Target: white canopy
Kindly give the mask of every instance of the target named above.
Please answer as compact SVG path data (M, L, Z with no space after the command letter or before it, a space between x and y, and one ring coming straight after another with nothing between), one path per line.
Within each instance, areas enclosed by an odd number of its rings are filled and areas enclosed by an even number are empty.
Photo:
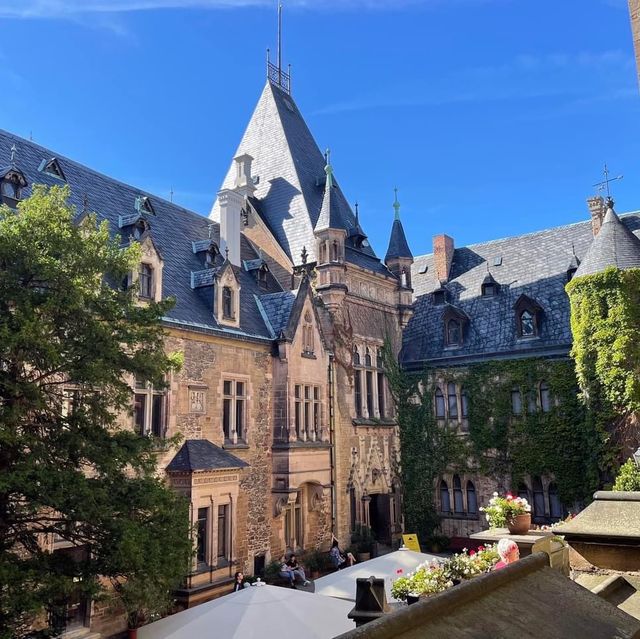
M293 589L264 585L250 587L199 605L140 628L138 632L139 639L329 639L355 628L354 622L346 617L353 607L353 603Z
M387 601L393 601L391 594L391 586L394 580L413 571L419 565L427 561L434 561L439 558L435 555L414 552L406 549L402 549L361 563L357 563L352 566L315 580L315 593L354 602L356 597L356 579L373 576L385 579Z

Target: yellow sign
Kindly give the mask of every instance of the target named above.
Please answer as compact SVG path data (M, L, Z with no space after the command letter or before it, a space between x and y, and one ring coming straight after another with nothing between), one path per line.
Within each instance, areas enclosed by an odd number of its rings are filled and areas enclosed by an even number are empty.
M402 535L403 545L410 550L417 552L421 552L419 542L416 534L406 534Z

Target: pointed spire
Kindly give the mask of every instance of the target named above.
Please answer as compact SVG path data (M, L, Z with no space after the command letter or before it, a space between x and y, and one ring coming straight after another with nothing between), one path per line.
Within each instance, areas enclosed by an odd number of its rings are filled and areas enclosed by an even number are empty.
M399 221L400 219L400 204L398 200L397 193L398 195L398 189L396 186L394 189L394 200L393 207L395 211L395 217L394 219Z
M394 189L394 200L393 207L395 212L389 244L384 263L388 263L390 259L401 258L414 259L408 245L400 217L400 204L397 196L398 190L396 186Z
M333 179L333 169L330 162L330 151L328 148L325 154L325 167L326 179L324 195L319 216L315 226L315 232L331 228L334 229L344 229L344 223L338 207L338 200Z
M609 196L606 203L607 209L600 231L596 236L575 273L575 277L599 273L610 267L621 269L640 268L640 239L620 220L615 212L613 199Z

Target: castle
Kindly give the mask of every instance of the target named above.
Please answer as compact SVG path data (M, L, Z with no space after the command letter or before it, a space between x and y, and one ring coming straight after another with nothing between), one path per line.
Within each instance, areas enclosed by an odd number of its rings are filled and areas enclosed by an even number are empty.
M184 353L184 367L167 380L167 389L155 389L144 380L131 379L132 413L121 425L162 441L179 433L185 439L178 450L159 445L158 462L170 485L189 499L197 555L178 599L187 607L227 591L235 569L257 574L288 549L326 548L333 534L346 546L357 523L369 524L378 540L391 546L403 532L398 427L382 361L382 347L387 340L407 371L419 372L428 367L435 371L434 416L465 434L469 407L465 389L455 382L455 371L479 361L530 358L567 359L571 343L566 282L584 266L594 236L608 223L636 232L640 216L606 219L603 199L590 200L591 221L458 249L447 235L434 236L433 254L414 259L407 242L396 200L387 253L382 261L370 246L359 215L346 200L329 158L319 150L290 92L290 77L269 63L267 81L207 219L147 192L107 177L28 140L0 130L0 195L13 208L35 184L68 185L78 215L94 210L125 243L135 238L142 246L144 259L129 281L138 283L141 300L175 297L176 305L164 319L167 351ZM463 538L481 528L478 507L501 482L472 472L443 476L438 487L444 533ZM553 477L535 476L519 487L532 499L538 520L558 519L563 509ZM99 605L80 601L69 613L68 629L86 627L107 637L120 623ZM543 378L531 398L513 394L513 412L548 411L553 399ZM60 541L53 551L68 550ZM640 252L630 260L640 266Z

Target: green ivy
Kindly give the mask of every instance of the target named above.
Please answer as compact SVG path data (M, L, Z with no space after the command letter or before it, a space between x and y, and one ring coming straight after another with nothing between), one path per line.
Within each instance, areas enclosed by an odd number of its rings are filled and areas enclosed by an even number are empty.
M510 476L512 485L516 485L527 475L554 475L557 484L560 498L565 504L583 501L597 488L602 467L605 463L604 453L607 435L601 421L580 399L572 361L564 360L527 359L523 360L493 361L470 366L460 381L469 396L469 451L480 474L505 479ZM548 412L543 412L538 404L539 385L543 380L549 386L550 406ZM513 415L512 392L515 388L520 391L522 410L520 415ZM529 412L530 393L537 408Z
M609 267L605 272L574 278L566 287L571 303L571 325L573 336L572 358L574 358L579 385L587 402L602 399L611 404L617 413L626 414L640 410L640 269L621 270Z

